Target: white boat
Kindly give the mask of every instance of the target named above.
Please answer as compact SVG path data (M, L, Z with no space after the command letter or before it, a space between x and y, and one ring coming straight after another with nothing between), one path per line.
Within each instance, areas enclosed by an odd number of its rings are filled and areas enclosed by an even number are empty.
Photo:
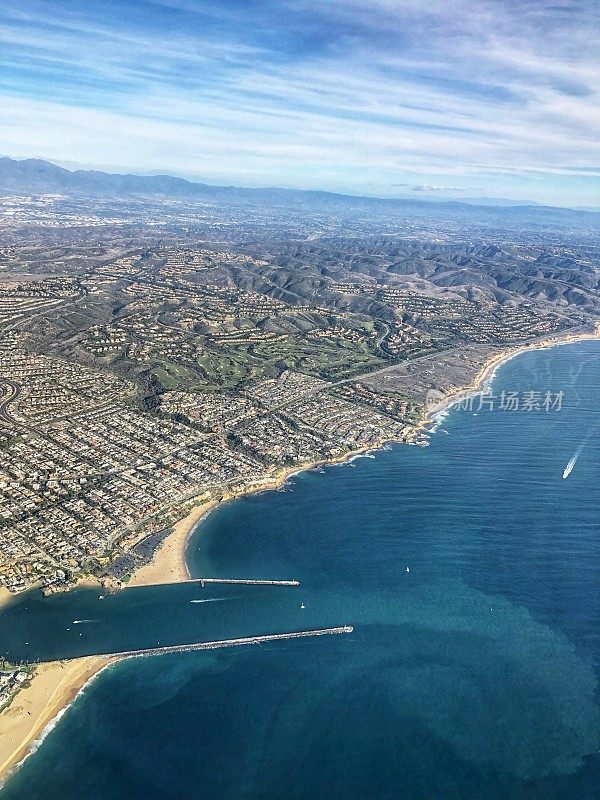
M562 476L563 479L566 479L571 473L580 455L584 445L581 445L570 460L564 470Z
M305 608L305 606L303 602L302 601L300 608L303 609Z

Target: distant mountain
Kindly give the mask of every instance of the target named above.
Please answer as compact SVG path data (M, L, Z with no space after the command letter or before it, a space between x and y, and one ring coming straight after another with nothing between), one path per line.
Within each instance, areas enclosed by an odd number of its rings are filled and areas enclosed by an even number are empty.
M483 206L508 207L523 206L528 206L532 207L542 205L533 201L517 201L513 199L509 199L492 197L461 197L457 201L464 204Z
M41 159L16 160L3 156L0 160L0 191L5 193L87 195L114 197L140 196L145 197L158 196L174 198L187 198L221 203L267 204L316 210L342 211L347 210L396 211L404 209L426 210L430 213L439 213L440 209L446 209L457 214L471 214L477 200L435 201L412 199L386 199L345 195L322 191L269 188L247 188L207 185L167 175L144 176L129 174L116 174L90 170L69 170ZM512 216L528 216L539 221L543 215L560 217L562 221L566 221L565 215L582 217L590 213L528 204L491 206L489 199L483 198L479 210L508 219Z
M79 193L115 196L147 194L156 194L174 197L182 196L191 197L213 193L222 188L208 186L165 175L145 176L114 174L90 170L79 170L71 171L41 159L16 160L6 157L0 159L0 189L4 191L36 193Z

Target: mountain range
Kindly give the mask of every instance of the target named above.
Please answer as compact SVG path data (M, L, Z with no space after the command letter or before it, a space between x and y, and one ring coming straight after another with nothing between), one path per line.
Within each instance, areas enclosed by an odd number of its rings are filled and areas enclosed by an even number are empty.
M472 209L477 203L476 199L457 200L393 199L348 195L323 191L273 188L249 188L210 185L168 175L149 175L121 174L92 170L70 170L42 159L16 159L0 157L0 192L6 193L88 195L112 197L157 196L172 198L185 198L215 202L256 204L260 203L291 207L304 207L316 210L371 210L434 209L463 210ZM494 204L487 198L481 198L480 208L491 209L503 215L517 214L538 217L545 214L589 215L590 211L542 206L528 203L511 205L499 200Z

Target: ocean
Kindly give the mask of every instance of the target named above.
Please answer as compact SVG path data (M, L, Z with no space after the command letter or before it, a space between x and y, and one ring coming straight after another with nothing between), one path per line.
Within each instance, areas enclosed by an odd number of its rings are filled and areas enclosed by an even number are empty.
M427 448L394 445L366 457L296 475L281 490L245 497L216 509L202 522L188 545L188 562L194 576L299 579L300 588L191 585L129 589L100 601L96 592L84 590L46 599L30 593L0 612L0 652L10 657L49 658L163 644L339 625L354 625L353 634L272 642L265 645L137 659L110 667L88 686L0 793L0 800L321 800L594 800L600 797L600 343L590 341L522 354L498 368L487 403L453 408L438 422ZM521 408L500 410L501 392L514 392ZM544 409L547 391L558 408Z

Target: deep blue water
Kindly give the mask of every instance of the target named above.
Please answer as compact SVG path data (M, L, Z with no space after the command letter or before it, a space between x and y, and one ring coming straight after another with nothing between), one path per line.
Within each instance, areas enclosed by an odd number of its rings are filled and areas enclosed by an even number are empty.
M177 642L341 624L355 625L353 635L287 641L256 647L140 659L111 667L88 688L0 794L0 800L116 800L242 800L345 798L352 800L594 800L600 796L600 492L600 343L588 342L522 355L500 368L493 389L565 391L561 411L451 411L425 448L394 446L370 458L295 476L285 490L243 498L210 514L191 541L188 556L193 574L232 577L298 578L300 589L183 586L129 590L99 602L96 592L78 592L48 599L27 595L0 614L0 650L16 657L52 657ZM562 471L579 448L580 454L570 476L563 481Z

